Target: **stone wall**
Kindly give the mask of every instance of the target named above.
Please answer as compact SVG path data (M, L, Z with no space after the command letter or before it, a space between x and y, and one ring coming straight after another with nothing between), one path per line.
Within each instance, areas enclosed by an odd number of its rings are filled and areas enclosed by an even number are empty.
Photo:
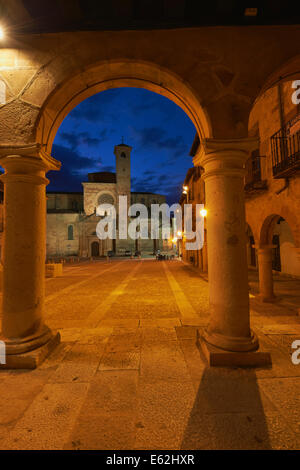
M55 213L51 214L47 213L47 239L46 243L47 249L47 257L56 256L60 256L79 255L79 228L78 224L79 216L75 213L61 213L63 214ZM73 240L68 240L68 226L73 225Z
M72 210L76 212L83 212L83 193L71 193L73 192L68 193L60 192L55 193L47 192L47 211L62 210Z
M287 182L283 179L277 179L273 177L272 165L271 136L281 128L279 90L278 86L274 86L265 92L256 102L251 112L249 122L249 134L258 136L260 140L259 151L261 166L261 178L267 182L267 190L258 191L256 194L250 195L246 193L246 218L251 228L256 243L266 243L264 235L268 230L267 224L272 224L276 216L283 218L287 224L280 224L281 258L282 272L300 275L300 261L295 248L300 247L300 216L299 212L300 200L300 174L295 172ZM282 115L284 124L296 116L299 111L297 106L292 101L292 95L295 91L290 80L281 84L282 102ZM276 223L272 234L279 230Z
M84 187L84 211L87 216L93 214L98 205L98 200L101 195L106 193L111 195L114 199L116 203L117 200L116 183L95 183L85 182L87 183L82 183Z

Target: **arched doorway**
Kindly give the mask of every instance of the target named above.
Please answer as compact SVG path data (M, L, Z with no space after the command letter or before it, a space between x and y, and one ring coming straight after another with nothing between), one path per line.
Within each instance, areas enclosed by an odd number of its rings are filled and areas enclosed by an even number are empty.
M94 257L99 257L99 242L95 241L91 243L91 256Z
M277 214L270 214L264 221L261 228L259 240L259 245L257 251L258 257L260 297L264 301L274 301L273 271L289 274L299 274L299 265L298 258L296 255L294 237L293 235L294 229L283 217Z
M272 246L272 270L293 275L299 275L299 271L298 260L295 254L296 243L295 240L296 227L293 226L289 220L278 214L272 214L265 219L262 225L260 235L260 246Z

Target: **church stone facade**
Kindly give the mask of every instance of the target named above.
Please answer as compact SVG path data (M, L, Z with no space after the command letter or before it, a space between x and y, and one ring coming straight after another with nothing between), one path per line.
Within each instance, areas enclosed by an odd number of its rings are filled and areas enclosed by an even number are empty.
M166 202L165 196L147 192L131 192L131 168L130 161L132 148L124 143L115 146L114 152L116 160L116 173L104 172L88 173L88 181L82 183L84 192L47 192L47 258L72 256L87 257L97 257L106 256L111 250L115 255L134 254L137 250L146 255L154 253L159 249L161 250L168 246L168 242L161 239L154 240L150 238L147 240L118 239L118 208L119 196L127 196L128 205L139 203L146 205L149 213L152 204L162 204ZM117 228L116 239L99 240L96 233L96 227L101 217L96 214L96 208L102 203L109 203L115 205L117 216Z

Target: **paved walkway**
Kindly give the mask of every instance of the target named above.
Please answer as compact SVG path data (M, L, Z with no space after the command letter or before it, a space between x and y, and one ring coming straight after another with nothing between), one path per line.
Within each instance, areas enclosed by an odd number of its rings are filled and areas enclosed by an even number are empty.
M46 304L48 326L61 330L62 343L38 370L30 371L0 371L0 449L292 449L300 447L300 366L293 365L290 358L292 341L300 338L300 322L294 311L279 310L272 314L272 306L264 307L264 311L252 310L252 320L262 345L272 352L273 367L268 369L237 369L207 368L195 343L197 327L206 325L208 318L208 284L192 269L178 261L161 262L149 260L118 260L110 262L93 262L65 268L63 277L46 280L47 299Z

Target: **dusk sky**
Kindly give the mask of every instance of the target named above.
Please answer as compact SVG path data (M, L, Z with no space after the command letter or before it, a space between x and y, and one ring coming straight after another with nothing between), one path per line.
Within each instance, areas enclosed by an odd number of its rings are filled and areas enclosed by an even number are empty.
M46 190L53 191L82 191L82 182L87 180L87 173L98 171L115 171L115 157L113 153L115 145L121 143L123 135L125 143L133 147L131 158L132 191L140 191L155 192L166 195L169 203L178 201L186 172L192 165L192 157L188 156L195 134L195 127L187 115L174 103L160 95L146 90L134 88L118 88L102 92L84 101L73 110L66 118L59 129L55 139L52 151L52 155L62 162L62 168L60 172L48 172L47 177L51 180Z

